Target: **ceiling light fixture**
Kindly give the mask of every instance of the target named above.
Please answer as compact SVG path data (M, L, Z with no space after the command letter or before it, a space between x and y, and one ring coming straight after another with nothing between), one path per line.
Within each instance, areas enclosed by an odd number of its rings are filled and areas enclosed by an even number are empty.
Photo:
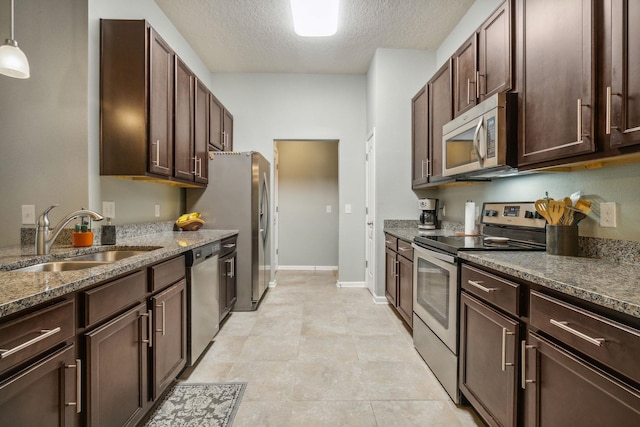
M14 38L14 0L11 0L11 13L10 38L5 40L5 44L0 47L0 73L11 77L25 79L30 77L30 70L28 60L25 54L22 52Z
M339 0L290 0L294 24L295 31L298 35L306 37L321 37L332 36L337 32L338 6Z

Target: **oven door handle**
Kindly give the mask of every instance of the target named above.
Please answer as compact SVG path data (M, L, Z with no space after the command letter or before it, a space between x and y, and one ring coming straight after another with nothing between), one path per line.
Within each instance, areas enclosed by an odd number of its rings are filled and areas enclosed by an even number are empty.
M412 242L412 247L419 253L428 256L444 261L450 264L456 264L456 257L438 252L433 251L423 247L419 246ZM415 253L414 256L415 259Z

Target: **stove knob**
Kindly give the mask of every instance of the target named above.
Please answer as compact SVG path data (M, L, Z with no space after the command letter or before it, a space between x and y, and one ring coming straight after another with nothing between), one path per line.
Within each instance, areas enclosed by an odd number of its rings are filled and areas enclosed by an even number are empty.
M525 218L532 219L534 218L534 212L530 211L525 211ZM536 213L537 215L537 212Z
M488 216L495 217L499 216L498 215L498 211L496 210L491 210L488 212Z

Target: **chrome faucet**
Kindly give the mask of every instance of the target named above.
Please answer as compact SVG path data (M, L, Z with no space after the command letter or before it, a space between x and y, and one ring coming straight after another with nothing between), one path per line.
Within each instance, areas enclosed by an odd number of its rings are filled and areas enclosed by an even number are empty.
M36 229L36 255L45 255L49 254L52 245L64 227L75 218L86 216L91 216L94 220L99 221L105 219L102 215L92 210L84 209L72 212L66 216L51 230L48 215L51 210L60 205L56 204L49 207L39 216Z

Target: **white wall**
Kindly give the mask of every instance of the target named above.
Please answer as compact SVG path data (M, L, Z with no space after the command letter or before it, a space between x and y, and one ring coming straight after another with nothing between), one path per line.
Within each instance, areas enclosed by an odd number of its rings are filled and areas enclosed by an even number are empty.
M375 221L374 227L377 241L376 253L376 296L384 296L384 245L380 244L383 240L383 219L417 219L416 195L411 191L411 99L427 81L435 71L435 51L378 49L370 67L367 77L367 118L368 132L375 128L376 175L375 180L376 192Z
M278 171L279 267L299 267L303 266L329 268L338 266L339 228L338 156L339 150L338 141L277 141L279 163ZM326 212L329 205L331 212Z
M23 80L0 75L0 199L0 246L20 243L21 205L36 205L36 218L48 205L61 204L49 217L54 225L67 213L82 207L89 207L87 127L87 3L82 0L15 1L15 36L19 46L27 56L30 64L31 78ZM0 33L3 39L9 35L9 0L0 0Z
M99 176L99 61L100 19L146 19L150 24L199 78L211 89L211 74L183 37L153 0L89 0L88 22L89 48L89 79L88 88L89 110L89 165L90 205L99 210L103 200L116 202L116 215L115 224L123 224L175 219L182 211L182 189L166 185ZM155 203L160 205L160 217L156 218L154 214Z
M234 116L234 150L241 151L254 150L260 152L273 164L273 145L275 140L339 140L339 204L341 208L339 218L339 281L344 282L364 282L364 146L366 138L366 76L348 75L273 74L214 74L211 89ZM344 204L351 204L353 208L352 214L344 214Z

